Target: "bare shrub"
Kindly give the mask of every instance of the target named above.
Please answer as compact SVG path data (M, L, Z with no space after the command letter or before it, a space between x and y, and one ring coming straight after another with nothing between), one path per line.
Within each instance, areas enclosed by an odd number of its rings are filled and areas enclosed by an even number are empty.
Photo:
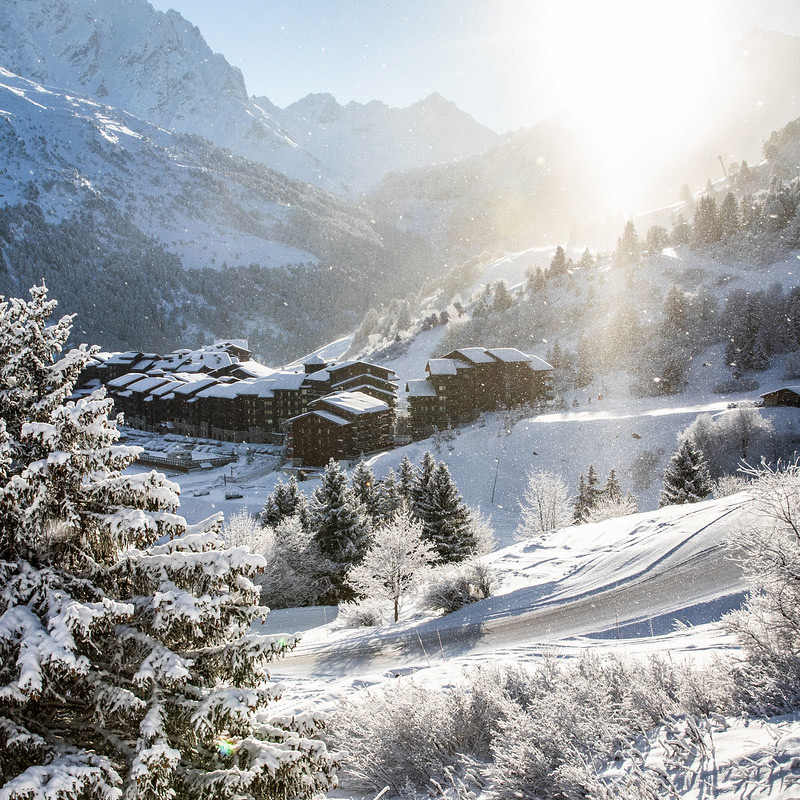
M434 570L423 592L423 603L427 608L445 613L451 613L468 604L488 598L491 594L494 578L492 570L480 561L469 561L454 565L447 565Z
M732 547L743 566L750 593L744 607L724 617L726 626L739 640L746 656L738 667L738 696L746 709L760 713L780 713L796 709L800 704L800 462L772 467L764 465L746 471L754 479L749 488L753 496L754 523L741 526L732 538Z
M378 601L370 599L339 603L338 614L331 628L338 629L368 627L377 627L383 623L386 611L385 607Z
M467 671L461 682L443 692L426 689L412 680L401 679L387 687L344 702L329 720L330 741L342 755L344 783L364 789L378 789L387 785L408 796L446 781L455 787L457 776L473 775L476 762L486 765L481 771L489 780L488 795L494 798L660 797L643 791L659 786L655 776L634 768L623 779L601 780L598 776L615 754L631 752L634 745L641 746L641 734L666 720L667 735L691 737L698 726L693 715L724 706L729 700L713 672L701 673L666 659L632 661L589 654L569 663L546 657L535 666L483 666Z

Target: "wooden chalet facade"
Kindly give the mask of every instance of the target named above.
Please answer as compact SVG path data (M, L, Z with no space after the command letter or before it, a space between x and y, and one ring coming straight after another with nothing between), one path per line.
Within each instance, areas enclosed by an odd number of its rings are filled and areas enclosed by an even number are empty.
M800 386L794 385L792 386L787 386L765 393L760 396L765 407L800 407Z
M394 411L388 403L359 391L340 391L312 401L307 412L288 421L288 455L296 465L322 467L332 458L336 460L348 460L356 458L360 455L391 446Z
M490 348L470 347L455 350L441 358L431 359L426 366L427 378L407 381L406 388L412 430L417 436L429 434L433 429L473 421L481 412L527 404L548 405L553 401L552 366L538 357L526 354L515 348Z
M346 394L362 386L361 393L385 404L390 410L393 422L397 388L392 370L361 362L330 363L314 357L296 369L274 370L249 360L250 352L242 347L219 343L212 347L197 351L179 350L165 357L134 354L124 359L127 364L147 363L151 369L124 373L104 381L118 411L123 412L127 425L160 433L168 431L190 436L255 443L280 440L288 421L306 413L312 402L331 394ZM93 365L93 373L83 382L87 390L97 384L96 372L102 372L101 365ZM360 423L348 429L359 437L358 448L366 435ZM380 415L366 415L382 428L384 422ZM238 355L248 359L239 362Z

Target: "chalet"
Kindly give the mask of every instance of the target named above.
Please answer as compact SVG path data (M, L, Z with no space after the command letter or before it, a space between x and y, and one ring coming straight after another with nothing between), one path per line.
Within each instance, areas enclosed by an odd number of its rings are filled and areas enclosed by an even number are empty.
M776 407L781 406L800 407L800 385L787 386L765 393L760 396L765 407Z
M434 428L473 421L481 412L530 403L545 406L552 402L552 366L538 357L526 354L515 348L491 348L470 347L455 350L440 358L431 359L426 366L427 378L407 381L406 388L412 430L418 435L423 435Z
M362 454L391 446L393 410L388 403L359 391L340 391L312 401L307 412L291 419L287 422L289 455L296 465L323 467L332 458L336 460L353 459Z
M102 370L105 363L116 365L115 372L127 364L127 371L109 380L103 380L119 411L124 412L127 424L146 430L159 431L166 429L186 435L234 441L264 442L280 439L287 421L307 412L312 402L332 394L360 392L386 404L394 417L397 387L392 370L362 362L333 363L314 355L300 366L275 371L250 359L250 351L228 341L198 350L179 349L163 357L138 353L109 355L98 359L93 369ZM92 376L84 391L98 387L102 379ZM133 365L144 365L146 369L131 371Z

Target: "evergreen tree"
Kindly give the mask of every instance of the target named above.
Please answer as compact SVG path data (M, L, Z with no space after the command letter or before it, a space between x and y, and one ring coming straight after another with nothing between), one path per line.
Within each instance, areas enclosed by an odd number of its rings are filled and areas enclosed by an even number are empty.
M728 238L734 235L739 228L739 210L738 203L733 193L728 192L720 206L718 221L721 238Z
M477 542L472 526L471 515L453 481L448 468L444 462L440 462L433 471L417 504L416 515L423 525L423 538L432 543L437 553L439 562L456 562L464 560L476 552Z
M46 326L46 293L42 286L24 312L17 301L0 302L0 395L9 399L18 385L27 386L15 399L11 434L0 434L0 502L4 543L0 571L0 780L4 798L156 799L174 797L217 798L310 795L331 786L333 761L322 743L311 738L318 725L312 717L263 724L263 709L276 695L264 665L295 642L249 632L252 620L265 617L251 578L265 561L241 548L220 549L219 517L189 528L178 511L177 486L158 473L122 474L140 449L118 445L117 421L108 418L113 404L101 390L79 401L64 402L74 387L75 365L87 356L85 349L54 360L70 333L69 321ZM20 330L16 320L36 317L39 323ZM26 341L20 350L7 344L20 337ZM20 445L12 461L12 441Z
M654 225L649 228L645 239L645 248L650 256L660 254L663 249L669 246L670 240L669 235L664 227Z
M702 452L690 439L686 438L682 440L676 452L672 457L663 474L663 480L664 484L659 497L659 506L690 503L698 502L709 496L712 490L711 480L707 464Z
M588 247L587 247L582 254L578 262L578 266L580 269L585 271L591 269L594 265L594 260Z
M360 458L351 477L351 487L355 495L364 506L369 517L373 524L381 519L381 510L379 488L374 474L371 468L364 460Z
M411 505L414 501L414 488L416 481L416 471L407 454L402 460L399 466L397 480L398 490L401 497L405 502Z
M637 232L632 221L630 219L626 224L622 235L618 241L617 248L614 256L614 260L617 265L623 266L632 265L638 263L641 257L641 250Z
M581 473L579 480L578 489L573 507L573 521L577 524L582 523L588 510L586 487L586 477Z
M526 286L526 293L531 294L538 294L546 289L546 279L544 271L538 266L535 271L531 271L528 275Z
M692 236L691 243L693 248L699 248L720 240L721 232L716 201L713 196L708 195L700 198L692 225Z
M577 352L577 364L575 382L575 388L584 388L593 382L594 378L594 369L592 356L590 352L589 339L584 333L578 341Z
M579 524L585 522L588 512L596 504L601 492L598 488L599 480L596 470L591 463L587 475L588 476L581 475L579 479L578 491L573 508L573 518L575 522Z
M415 473L414 480L411 491L412 503L412 510L417 514L417 507L426 492L427 485L436 469L436 461L433 455L430 451L426 451L423 455L419 468Z
M618 502L622 500L623 496L622 489L614 469L611 469L608 475L605 486L602 491L602 495L614 502Z
M403 498L394 470L390 468L385 479L379 484L379 519L384 523L389 521L394 515L407 501Z
M691 241L692 231L690 224L686 220L683 215L679 215L671 230L670 237L672 244L676 246L683 244L687 244Z
M494 312L500 312L510 309L514 303L513 298L509 291L506 282L501 280L494 285L494 297L491 309Z
M370 543L372 528L366 509L348 485L346 475L335 460L331 459L325 469L319 485L314 491L309 510L309 522L316 545L322 557L330 561L325 571L331 587L324 599L334 602L344 599L351 599L351 594L344 584L344 577L350 567L360 562Z
M566 274L567 270L567 258L564 249L561 245L558 245L550 263L549 272L549 276L556 277Z
M300 488L294 475L292 475L287 485L280 478L272 493L268 496L260 515L262 524L275 528L285 519L297 516L304 525L308 525L308 505L306 495Z

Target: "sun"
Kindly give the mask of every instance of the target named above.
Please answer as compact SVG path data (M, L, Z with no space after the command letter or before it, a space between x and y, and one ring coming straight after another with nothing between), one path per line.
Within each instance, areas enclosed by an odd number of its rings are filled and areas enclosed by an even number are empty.
M720 5L713 2L631 2L627 0L570 0L533 6L536 12L529 24L537 26L536 37L541 48L532 67L545 73L544 86L537 80L531 90L550 94L550 103L574 115L590 131L613 182L612 190L620 204L664 154L684 144L691 128L690 122L704 113L700 104L705 84L720 58L722 46Z

